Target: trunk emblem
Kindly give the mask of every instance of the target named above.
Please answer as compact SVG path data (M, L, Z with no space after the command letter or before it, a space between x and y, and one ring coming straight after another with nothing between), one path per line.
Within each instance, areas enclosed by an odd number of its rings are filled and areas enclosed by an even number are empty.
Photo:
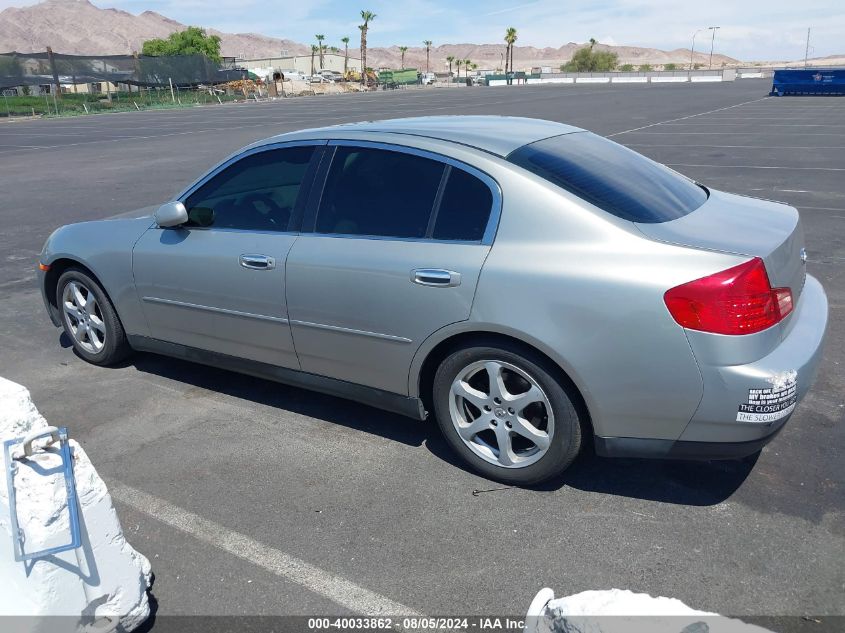
M807 253L805 248L801 248L800 253L800 258L802 262L802 263L806 264L808 258Z

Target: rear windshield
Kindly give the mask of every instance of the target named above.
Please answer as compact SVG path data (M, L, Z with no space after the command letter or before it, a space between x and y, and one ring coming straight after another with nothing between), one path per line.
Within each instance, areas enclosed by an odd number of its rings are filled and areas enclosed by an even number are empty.
M509 161L553 183L617 217L639 223L658 223L680 218L701 206L708 199L706 190L664 166L660 165L621 145L589 132L578 132L545 139L519 148L508 156Z

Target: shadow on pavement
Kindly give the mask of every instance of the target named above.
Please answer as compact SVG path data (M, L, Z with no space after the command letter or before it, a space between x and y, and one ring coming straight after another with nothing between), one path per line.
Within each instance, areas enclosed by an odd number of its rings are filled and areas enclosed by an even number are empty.
M422 422L346 400L309 391L266 380L175 359L139 352L123 366L133 365L138 370L237 398L338 424L411 446L426 446L434 455L453 466L472 473L449 447L433 420ZM562 476L530 489L540 492L551 492L566 486L585 491L685 505L704 506L717 504L729 498L742 484L751 472L756 458L742 461L686 462L680 461L600 458L588 447Z

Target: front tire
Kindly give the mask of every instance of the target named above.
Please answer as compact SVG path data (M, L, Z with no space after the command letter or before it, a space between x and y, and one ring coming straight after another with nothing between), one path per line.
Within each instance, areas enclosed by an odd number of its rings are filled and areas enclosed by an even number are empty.
M437 422L450 445L474 470L492 479L515 485L533 485L560 474L572 463L580 451L582 439L581 423L572 399L542 357L516 347L498 344L494 346L474 346L456 350L442 362L435 375L433 386L433 399Z
M114 364L124 359L131 351L123 327L111 302L100 284L85 271L71 267L60 276L57 286L57 299L64 331L70 339L77 353L85 360L92 364L104 366Z

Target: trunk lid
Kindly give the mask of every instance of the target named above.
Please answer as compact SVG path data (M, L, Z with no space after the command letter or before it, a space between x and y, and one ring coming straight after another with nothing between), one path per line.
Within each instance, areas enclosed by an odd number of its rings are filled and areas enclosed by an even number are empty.
M711 190L709 198L700 208L678 219L660 223L636 223L637 228L650 239L678 245L762 258L772 287L788 287L792 290L793 300L797 303L804 285L806 273L803 256L804 236L798 211L784 204Z

